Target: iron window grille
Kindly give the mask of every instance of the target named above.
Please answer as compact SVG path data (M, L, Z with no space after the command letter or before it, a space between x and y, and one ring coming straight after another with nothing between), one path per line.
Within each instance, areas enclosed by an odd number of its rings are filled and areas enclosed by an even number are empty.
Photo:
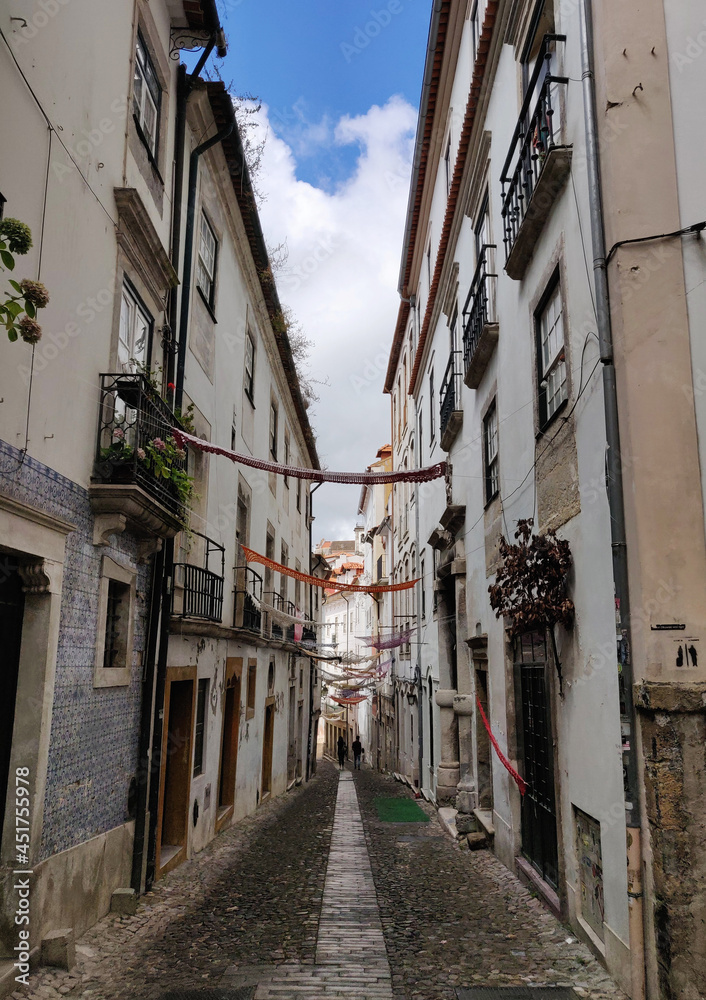
M216 258L217 254L217 240L214 232L203 211L201 212L201 219L197 265L197 286L209 307L212 308L214 303Z
M237 627L240 619L242 628L258 633L262 632L262 614L260 607L263 597L263 581L261 576L248 565L236 567L235 573L237 584L235 595L236 620L233 624Z
M461 352L451 351L449 359L440 390L440 430L442 438L453 412L461 409L461 390L460 369L455 360L456 354Z
M176 617L200 619L217 622L222 621L224 577L225 547L199 532L193 530L191 534L200 538L205 542L204 551L204 565L200 566L187 562L174 563L175 583L183 586L181 611L176 610L176 600L179 589L174 589L172 612ZM217 558L220 553L220 572L215 572L208 567L214 554Z
M133 91L133 113L141 136L153 159L156 159L161 99L161 90L153 64L142 36L138 31L136 46Z
M197 707L194 740L194 758L193 777L203 774L203 769L205 734L206 710L208 687L208 679L198 679Z
M498 438L497 407L494 400L483 421L483 431L485 466L485 493L486 505L499 493L499 461Z
M146 449L156 441L168 442L173 426L181 426L171 410L144 374L126 373L100 374L101 393L100 412L94 479L111 484L137 484L183 522L186 512L178 491L172 480L156 475L151 464L145 462ZM174 457L172 467L186 472L187 458L185 453L183 458Z
M536 316L536 329L539 391L538 398L540 428L544 428L568 399L567 372L563 318L563 307L560 282L556 276Z
M463 350L465 371L467 372L479 343L484 327L496 321L495 306L495 288L497 276L494 272L493 252L496 248L495 244L483 244L480 248L476 267L463 310Z
M110 579L108 585L104 654L103 659L103 667L107 669L122 668L126 666L125 660L126 646L127 615L129 611L129 601L130 587L120 582Z
M568 77L552 75L549 68L553 57L551 47L553 43L566 41L566 35L545 34L532 75L528 83L526 93L501 176L502 192L502 212L506 258L510 255L529 207L530 202L549 152L556 144L555 138L561 131L555 122L557 86L569 84Z

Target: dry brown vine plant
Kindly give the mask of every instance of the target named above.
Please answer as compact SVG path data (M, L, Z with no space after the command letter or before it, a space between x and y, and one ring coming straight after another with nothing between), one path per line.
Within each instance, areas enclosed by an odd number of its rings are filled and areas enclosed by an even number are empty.
M558 624L570 627L574 616L574 603L567 595L567 578L572 562L572 558L568 541L556 538L556 532L551 529L540 535L533 534L534 519L519 520L515 534L516 544L509 543L504 537L500 542L501 567L498 571L495 584L489 587L490 603L497 617L509 616L512 622L511 631L513 636L534 629L544 630Z

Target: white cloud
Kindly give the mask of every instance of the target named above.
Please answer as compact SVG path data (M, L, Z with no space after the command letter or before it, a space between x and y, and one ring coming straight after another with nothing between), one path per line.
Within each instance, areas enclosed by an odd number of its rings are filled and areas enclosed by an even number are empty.
M281 300L291 307L315 345L310 356L312 373L330 379L330 387L322 387L313 420L321 463L334 470L361 471L374 460L377 449L390 440L390 398L382 394L384 374L399 303L397 284L416 122L416 110L400 97L392 97L383 107L372 106L366 114L322 125L338 147L358 144L359 150L352 176L329 191L297 179L295 150L276 134L276 121L269 130L259 185L267 198L259 210L269 246L287 240L289 258L285 271L277 276ZM314 539L351 537L360 487L323 486L314 497ZM268 110L264 106L260 114L267 120Z

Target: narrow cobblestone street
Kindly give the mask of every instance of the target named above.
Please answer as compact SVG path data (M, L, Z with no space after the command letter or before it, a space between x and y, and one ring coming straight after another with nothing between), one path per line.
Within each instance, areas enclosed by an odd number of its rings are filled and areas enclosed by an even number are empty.
M297 997L409 998L455 1000L455 986L573 985L578 995L600 1000L624 997L589 953L488 851L463 852L442 831L431 807L425 804L431 823L382 823L377 817L374 798L408 796L409 791L389 777L369 771L339 773L329 762L321 762L316 780L280 799L265 802L257 814L237 824L196 857L159 882L132 917L109 915L77 942L77 965L70 973L42 968L32 976L30 988L12 996L56 1000L63 996L113 1000L124 997L159 997L173 990L252 987L255 1000Z

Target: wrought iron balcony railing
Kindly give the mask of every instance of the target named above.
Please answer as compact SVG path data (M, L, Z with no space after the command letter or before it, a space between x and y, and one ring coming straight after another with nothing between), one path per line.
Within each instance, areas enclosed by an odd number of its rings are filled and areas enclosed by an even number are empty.
M268 591L263 593L263 600L277 610L288 613L287 603L281 594L275 591ZM284 631L283 626L273 620L269 622L271 638L280 639L284 639ZM271 615L267 615L266 618L271 618Z
M464 372L467 377L485 330L497 322L495 300L497 274L493 272L496 244L485 244L480 249L476 268L463 309L463 341Z
M234 625L258 633L262 633L262 613L260 609L260 604L263 598L263 581L261 576L249 566L244 565L236 567L235 572L236 585L235 598L235 614Z
M556 144L561 130L555 119L557 86L569 84L568 77L554 75L549 71L553 55L551 48L553 43L566 41L566 35L546 34L544 38L526 94L501 176L502 190L502 212L506 258L509 258L521 227L528 213L531 201L549 154Z
M184 522L190 492L186 475L187 461L185 452L177 449L171 435L171 429L179 424L169 407L143 374L134 373L100 374L101 387L100 414L94 480L106 485L137 485L171 513Z
M195 531L191 533L204 541L204 566L184 562L174 563L174 586L172 612L175 616L185 618L195 618L218 622L222 621L224 577L225 547L200 533ZM216 559L220 552L220 573L213 571L210 567L211 557L215 555Z
M442 442L454 412L461 410L461 386L460 367L457 359L460 352L452 351L450 355L448 363L442 382L440 392L440 426Z

